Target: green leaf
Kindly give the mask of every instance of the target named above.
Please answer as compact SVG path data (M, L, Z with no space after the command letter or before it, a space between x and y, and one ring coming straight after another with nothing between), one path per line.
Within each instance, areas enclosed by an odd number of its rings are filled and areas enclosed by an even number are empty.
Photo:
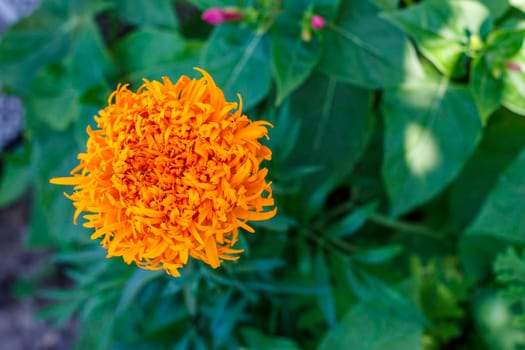
M502 77L503 83L502 100L502 104L510 110L525 117L525 44L523 44L519 52L510 58L507 62L520 68L513 68L507 67L503 70ZM521 35L522 43L525 39L525 32L521 31Z
M143 67L135 71L130 72L126 75L126 79L137 86L139 86L143 83L142 79L145 78L151 80L158 80L165 76L169 77L175 83L181 75L187 75L198 74L193 68L195 67L201 53L201 43L197 42L189 42L181 52L177 52L170 60L156 63L147 62L140 63ZM134 64L137 64L137 69L139 62L135 61ZM160 49L154 49L155 51ZM156 57L156 55L151 56Z
M514 7L524 12L525 12L525 0L509 0L510 4Z
M490 13L493 18L496 19L501 17L509 10L510 6L509 2L511 3L517 0L480 0L481 3L486 6ZM516 1L520 1L522 0L518 0Z
M488 236L508 242L525 243L525 217L522 215L525 209L525 178L523 174L525 171L525 148L515 160L501 175L486 199L476 219L466 230L465 235L477 235Z
M370 112L371 100L370 92L336 81L321 74L315 74L291 97L290 106L290 114L301 119L301 125L295 150L287 161L291 164L310 165L322 166L322 170L308 177L308 183L318 183L325 180L328 176L340 179L349 174L362 154L368 142L374 126L373 116Z
M125 72L134 72L146 69L164 62L170 62L175 60L177 56L184 52L186 45L184 39L175 31L151 28L141 28L133 32L117 43L115 50L118 62L120 62L120 68Z
M239 5L237 0L188 0L190 3L198 7L199 9L204 10L214 7L223 7Z
M165 271L149 271L141 269L136 269L132 276L127 282L122 292L121 297L115 310L115 313L125 313L127 308L131 307L131 305L135 302L138 295L141 291L147 284L160 277L165 275Z
M403 247L399 245L396 244L392 245L388 245L376 248L369 249L352 254L351 257L357 261L364 264L381 264L392 259L397 256L403 251Z
M67 1L44 1L41 7L30 16L22 20L7 30L3 35L0 41L0 83L13 89L17 92L25 92L31 84L33 77L41 68L50 63L56 62L68 54L77 41L76 32L82 33L82 28L87 24L92 23L90 17L107 7L106 3L98 1L77 1L73 2ZM87 36L80 36L80 46L91 40L97 41L98 39L90 37L92 31L88 32Z
M450 189L449 201L451 217L459 228L463 229L474 219L478 212L491 188L496 182L501 173L516 157L525 146L525 118L516 115L502 108L492 116L485 128L481 142L475 152L452 185Z
M34 130L42 127L42 122L46 127L48 126L57 131L63 131L69 128L79 117L79 104L80 92L68 75L63 66L49 66L39 72L35 79L31 92L25 100L27 111L26 117L28 127Z
M283 1L282 4L283 9L301 16L310 11L313 13L318 14L325 18L326 20L331 21L337 15L339 7L341 0L296 0L292 1Z
M418 350L422 349L423 335L423 330L421 325L416 322L409 320L390 310L383 308L376 303L381 300L371 299L360 303L350 309L343 317L338 326L329 331L324 337L317 350L348 349L371 350L389 349L396 350Z
M54 132L49 129L42 129L40 134L36 134L31 144L32 148L31 161L33 173L35 177L35 204L33 208L33 215L29 232L28 243L33 246L44 247L54 246L60 248L70 247L74 243L81 243L89 241L89 235L81 225L73 225L73 217L75 209L70 200L64 197L64 191L70 192L71 188L49 184L50 178L54 177L67 176L73 167L79 163L76 157L78 149L72 130L68 129L62 132Z
M245 327L241 329L241 333L247 345L250 350L263 350L267 349L284 350L299 350L300 348L295 344L293 340L287 338L281 337L273 337L265 334L254 328L249 328Z
M506 30L496 30L489 35L486 45L482 53L473 60L471 73L472 77L470 86L481 114L484 121L500 106L503 100L510 106L516 103L513 99L514 88L511 82L506 81L511 69L506 66L510 61L519 66L519 52L525 38L525 31L504 29ZM510 96L504 97L507 90ZM518 54L518 60L512 58Z
M224 24L215 28L202 53L200 66L211 74L214 78L218 87L222 88L227 99L231 101L237 100L237 94L241 94L243 103L243 109L249 109L263 99L269 92L272 80L270 64L270 53L268 39L264 33L254 33L250 28L237 26L233 24Z
M498 255L498 256L494 262L494 272L496 273L498 281L504 283L525 283L525 257L522 253L521 257L517 254L515 248L510 247L503 253Z
M276 102L278 106L292 92L303 83L306 78L310 75L320 58L321 52L321 45L319 40L315 38L307 42L301 39L301 34L300 19L289 16L285 13L279 17L272 27L272 67L277 85L277 97Z
M404 81L407 75L416 76L422 76L422 69L417 58L416 52L404 34L391 24L380 17L376 8L367 1L363 0L358 2L345 1L335 23L327 26L325 33L324 53L320 63L320 69L335 79L347 82L368 88L376 89L394 86Z
M346 237L355 233L364 225L370 216L370 215L374 213L378 205L378 202L372 202L361 207L351 212L345 216L339 221L334 224L327 229L326 233L327 237L335 237L339 238Z
M105 79L114 73L114 66L107 51L96 23L92 19L83 21L83 25L76 30L72 38L73 42L69 53L64 59L64 65L67 72L68 76L76 90L83 92L89 88L100 84L106 81Z
M315 278L316 284L322 286L326 286L327 290L325 294L321 294L317 296L317 301L325 320L329 327L335 326L336 322L336 313L334 300L333 295L332 287L330 281L330 271L327 264L325 257L322 250L318 249L316 253L314 267L315 265Z
M33 179L28 157L28 152L23 147L19 147L11 153L4 155L0 155L0 208L5 207L13 203L23 195L25 194L31 184Z
M475 148L480 137L481 131L480 117L471 94L467 88L451 84L446 77L439 81L431 80L414 81L395 89L385 91L382 107L385 121L383 176L390 201L390 210L392 215L396 216L406 212L436 195L457 175Z
M399 11L387 13L385 17L413 37L424 56L428 59L444 74L448 76L463 75L465 67L460 65L463 61L463 55L467 52L470 37L476 35L478 39L482 37L482 28L490 19L490 13L486 7L477 1L467 0L427 0Z
M371 0L371 2L375 4L378 7L384 10L393 10L398 8L400 0Z
M177 23L173 1L169 0L149 0L146 2L142 1L114 0L116 4L116 13L122 18L129 23L141 26L155 26L171 28L177 27Z

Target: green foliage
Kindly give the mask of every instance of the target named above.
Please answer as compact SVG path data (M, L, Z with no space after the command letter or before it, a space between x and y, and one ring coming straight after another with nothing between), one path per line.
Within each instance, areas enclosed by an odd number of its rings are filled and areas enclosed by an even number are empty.
M44 247L56 252L52 262L71 279L72 288L36 291L53 302L41 314L59 324L75 316L80 323L75 349L423 349L515 349L524 344L525 258L516 253L525 243L525 97L525 6L522 0L371 0L349 1L327 0L193 0L189 1L43 0L38 10L7 29L0 39L0 84L5 92L21 96L25 107L25 122L21 140L0 153L0 206L9 206L30 190L33 204L26 242L29 248ZM90 231L72 222L75 208L48 179L67 175L75 165L77 154L85 149L86 129L118 83L129 83L134 90L143 80L198 75L192 67L207 69L232 102L242 97L243 109L251 118L269 120L273 125L267 145L273 150L272 161L267 163L279 214L269 221L254 223L255 234L240 233L241 258L215 270L196 262L186 265L180 279L126 265L119 259L105 259L103 249L89 239ZM245 18L212 27L200 19L204 9L234 6ZM309 20L316 14L327 20L324 28L314 28ZM20 283L16 289L20 295L33 288Z

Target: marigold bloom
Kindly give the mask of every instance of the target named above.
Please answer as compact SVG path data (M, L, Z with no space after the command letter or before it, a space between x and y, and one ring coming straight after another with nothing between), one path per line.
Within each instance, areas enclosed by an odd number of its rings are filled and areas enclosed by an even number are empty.
M88 128L87 152L77 155L81 163L71 171L72 176L51 179L51 184L74 185L74 193L65 196L72 200L76 210L73 221L84 211L85 227L95 229L90 239L101 239L101 245L107 249L107 257L122 256L126 263L134 262L144 269L165 269L170 275L179 276L178 270L192 257L203 261L215 268L224 260L236 260L242 250L232 248L237 241L239 228L254 232L247 222L251 220L265 220L274 216L277 210L264 211L265 207L274 205L270 183L265 180L267 169L260 166L262 161L271 159L271 150L260 144L259 139L267 136L267 127L270 123L263 121L251 121L242 112L242 103L228 102L207 71L195 68L203 75L199 80L183 76L174 84L165 76L162 82L144 80L144 84L135 92L128 90L128 85L119 85L109 98L108 105L96 115L97 129Z

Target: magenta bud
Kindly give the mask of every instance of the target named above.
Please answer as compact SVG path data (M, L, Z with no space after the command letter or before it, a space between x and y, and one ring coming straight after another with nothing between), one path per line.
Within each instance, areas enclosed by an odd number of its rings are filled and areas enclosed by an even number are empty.
M224 22L228 21L232 21L239 20L243 18L243 14L235 8L222 8L214 7L216 8L211 8L207 10L202 14L201 18L208 23L214 25L218 25Z
M318 15L313 15L310 22L312 27L312 28L317 30L321 29L325 26L326 22L326 21L322 16Z
M510 70L518 72L521 72L522 70L521 66L515 62L511 61L507 61L505 64L506 67Z

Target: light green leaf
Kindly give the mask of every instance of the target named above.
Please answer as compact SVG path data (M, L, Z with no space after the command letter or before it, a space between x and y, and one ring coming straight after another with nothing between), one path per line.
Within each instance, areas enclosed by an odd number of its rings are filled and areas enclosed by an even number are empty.
M503 70L503 74L502 78L503 82L502 101L503 105L512 111L525 117L525 44L523 44L519 52L510 58L507 62L520 68L513 68L507 67ZM522 43L525 39L525 32L520 32L522 40Z
M481 3L486 6L490 13L492 17L496 19L501 17L509 10L510 6L509 2L511 3L514 1L523 1L521 0L480 0Z
M486 45L482 53L473 60L471 73L472 77L471 82L471 88L482 117L485 123L488 118L501 104L503 100L509 109L516 109L511 107L516 105L519 110L520 101L514 101L516 92L520 89L512 85L512 81L507 81L507 78L514 76L512 69L506 66L511 62L515 65L520 66L520 54L519 52L525 38L525 31L505 29L507 30L496 30L489 35Z
M404 81L407 75L418 76L422 75L422 69L417 58L416 52L404 34L394 26L380 17L376 8L367 1L363 0L359 2L344 1L336 22L327 26L325 32L325 49L320 64L320 69L335 79L358 85L363 87L375 89L394 86Z
M489 10L478 1L468 0L428 0L401 10L384 14L386 18L404 30L408 34L413 37L422 53L444 74L449 76L462 75L465 69L461 64L463 63L463 56L468 49L470 36L477 36L479 41L482 36L482 27L491 20Z
M486 199L477 217L474 221L467 229L465 235L480 235L493 237L508 242L525 243L525 217L523 213L525 209L525 178L523 175L525 171L525 150L523 150L514 161L501 175Z
M514 7L524 12L525 12L525 0L509 0L510 4Z
M276 102L278 105L309 76L320 58L321 50L320 42L315 38L307 42L301 39L300 19L293 18L285 14L278 17L272 28L272 67L277 85L277 97Z
M348 349L371 350L381 350L385 349L400 350L421 350L423 345L423 327L418 323L404 318L391 310L383 308L377 302L381 300L371 299L360 303L350 309L343 317L338 326L329 331L324 337L317 350Z
M237 100L237 94L241 94L243 102L243 109L250 109L267 95L270 89L272 80L270 64L270 53L268 39L265 34L253 32L250 28L237 26L232 24L223 24L214 30L202 53L200 66L211 74L214 78L218 87L222 88L227 99L231 101Z
M451 84L445 77L439 81L429 80L415 81L395 89L386 90L382 105L382 110L385 120L384 159L382 169L383 177L390 201L390 210L392 215L396 216L406 212L436 195L457 175L475 148L480 137L481 131L480 117L471 94L467 88Z

